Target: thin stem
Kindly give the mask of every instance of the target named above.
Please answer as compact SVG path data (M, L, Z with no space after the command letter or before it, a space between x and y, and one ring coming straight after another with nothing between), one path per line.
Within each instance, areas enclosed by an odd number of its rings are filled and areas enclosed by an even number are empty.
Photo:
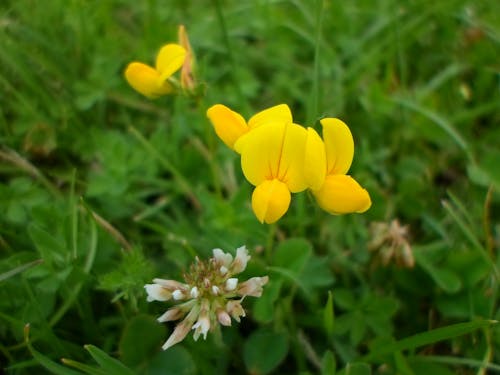
M315 47L314 62L313 81L312 85L311 96L309 102L307 117L307 124L313 124L318 114L319 93L320 53L321 36L323 17L323 0L316 0L316 14Z

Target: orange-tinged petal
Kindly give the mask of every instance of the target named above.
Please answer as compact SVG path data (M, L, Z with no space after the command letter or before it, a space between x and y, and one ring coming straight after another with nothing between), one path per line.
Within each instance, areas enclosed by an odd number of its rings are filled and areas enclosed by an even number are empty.
M159 52L156 59L156 69L159 73L162 81L167 79L175 72L181 68L184 62L186 55L186 50L181 46L177 44L168 44L162 47Z
M180 25L178 29L178 40L180 45L186 50L186 54L184 62L182 66L181 75L181 86L186 90L191 90L195 88L196 84L193 73L195 66L195 57L192 49L190 43L188 35L184 25Z
M278 177L278 170L281 157L281 153L286 127L292 124L286 124L282 122L273 123L250 130L236 141L234 145L234 149L241 154L241 164L244 175L250 183L256 186L266 180L270 180Z
M252 195L252 209L260 222L270 224L275 222L281 218L286 212L290 204L291 198L290 192L285 184L277 179L266 180L256 187Z
M370 208L371 204L371 200L368 192L364 189L350 176L340 174L338 175L330 175L326 176L325 182L319 190L313 192L319 206L326 211L332 214L341 214L357 212L360 213L364 212Z
M148 65L138 62L132 62L127 67L125 71L125 77L129 84L138 92L150 98L155 98L169 93L173 90L171 86L168 82L161 82L160 77L157 71Z
M346 124L340 120L335 118L325 118L320 121L323 127L323 138L325 145L327 164L327 174L346 174L351 165L354 153L354 141L350 130Z
M327 168L326 155L324 142L313 128L307 127L307 137L305 147L304 168L303 166L304 176L309 188L313 190L318 190L323 184L326 176Z
M226 145L232 149L234 149L234 144L238 138L239 138L248 131L248 127L243 117L238 113L221 104L217 104L207 109L207 116L210 120L218 136Z
M281 104L269 108L259 112L250 118L248 122L248 126L252 129L264 124L271 122L271 123L280 122L290 123L293 121L291 112L289 108L286 104Z
M290 124L285 127L285 131L281 149L281 154L278 161L278 171L277 175L280 180L284 182L292 193L303 191L308 187L308 185L304 176L304 159L307 136L307 130L302 126L295 124Z

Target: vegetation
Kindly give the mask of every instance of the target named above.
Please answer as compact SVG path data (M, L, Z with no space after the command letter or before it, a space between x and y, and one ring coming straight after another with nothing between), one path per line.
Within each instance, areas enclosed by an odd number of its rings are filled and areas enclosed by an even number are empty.
M6 373L103 374L285 374L483 374L500 372L499 290L500 266L500 89L500 2L463 0L249 1L6 0L0 3L0 363ZM246 117L280 103L288 104L297 123L320 130L320 118L339 117L351 128L355 143L354 163L349 171L371 195L372 207L363 214L331 215L320 209L309 192L294 195L288 212L276 224L260 224L250 206L252 187L242 174L239 157L217 138L205 110L221 102ZM244 299L246 317L195 342L192 335L165 351L160 348L176 325L155 321L171 304L147 301L144 286L156 278L181 280L195 258L208 259L216 247L232 253L245 244L251 257L243 276L269 276L261 297ZM186 27L196 59L197 87L191 95L175 94L151 100L132 90L123 76L126 65L133 60L151 63L162 44L176 41L179 24Z

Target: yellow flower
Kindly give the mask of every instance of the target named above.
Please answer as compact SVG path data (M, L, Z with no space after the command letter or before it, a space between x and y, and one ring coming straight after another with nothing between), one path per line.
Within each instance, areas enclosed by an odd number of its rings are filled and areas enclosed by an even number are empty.
M332 118L325 118L320 121L323 128L323 134L326 163L326 175L323 183L320 187L310 184L311 190L319 206L326 211L332 214L340 214L356 212L361 213L369 209L371 205L371 200L368 192L364 189L351 176L346 175L351 165L354 153L354 144L352 135L349 129L345 123L338 119Z
M252 208L260 222L273 223L280 219L287 212L291 199L291 193L296 193L307 189L309 184L303 172L305 160L306 143L308 138L308 130L299 125L280 120L275 122L268 122L251 130L239 138L234 145L234 149L241 154L241 164L243 172L247 180L256 187L252 195Z
M313 128L306 128L293 123L292 115L288 106L283 104L272 107L258 113L247 121L238 113L221 104L217 104L208 109L207 115L220 139L229 147L241 155L241 167L246 178L255 188L252 195L252 209L260 222L270 224L280 219L288 210L291 200L291 193L297 193L309 188L312 192L321 208L332 214L367 211L371 204L369 194L351 177L346 174L351 164L354 151L354 144L350 130L341 120L329 118L321 120L323 127L323 140Z
M174 88L168 80L173 74L183 66L186 55L186 49L180 45L176 44L166 44L160 50L157 56L156 61L155 68L140 62L133 62L128 65L125 71L125 76L127 81L135 90L149 98L156 98L160 96L168 94L174 91Z

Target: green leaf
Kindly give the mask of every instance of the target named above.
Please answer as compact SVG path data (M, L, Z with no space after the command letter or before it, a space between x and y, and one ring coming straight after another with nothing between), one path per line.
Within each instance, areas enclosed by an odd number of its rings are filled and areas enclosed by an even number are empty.
M165 327L157 322L153 317L146 315L138 315L131 319L128 323L123 332L119 346L122 361L127 365L134 367L144 362L149 358L157 351L165 337Z
M197 366L191 355L185 348L180 345L176 345L168 349L169 350L159 352L153 359L147 367L147 371L144 372L149 375L163 375L167 374L188 375L197 374Z
M70 369L55 362L40 353L34 349L29 338L29 333L30 327L27 323L24 328L24 336L25 342L30 352L37 362L50 372L57 375L81 375L81 373Z
M429 258L425 252L414 252L416 263L422 267L442 289L449 293L456 293L462 287L462 283L459 277L452 271L446 268L435 266Z
M364 357L365 360L375 358L398 351L408 350L442 341L466 334L478 329L490 326L497 323L497 321L491 320L479 320L475 321L460 323L417 334L390 344L372 350L368 355Z
M253 318L258 321L262 323L267 323L272 321L274 317L274 305L276 301L280 296L280 292L283 282L281 279L275 278L271 278L266 286L265 291L262 296L255 301L253 307Z
M57 239L46 231L37 226L31 223L28 227L28 231L29 235L36 247L39 251L43 259L47 264L51 264L53 260L62 261L63 259L63 255L66 251L65 245L63 244Z
M274 256L274 264L275 266L284 268L296 275L301 272L312 253L312 248L309 242L302 238L297 238L293 239L289 239L280 243L276 249Z
M333 296L331 291L328 292L328 297L327 302L323 310L323 325L324 325L327 336L330 337L333 335L334 325L335 315L333 303Z
M110 375L132 375L135 373L119 361L117 359L113 358L103 351L95 346L91 345L84 345L85 348L90 354L97 363Z
M245 365L249 373L256 374L268 374L280 364L284 359L288 351L288 342L286 334L272 332L263 328L251 334L249 338L245 341L243 351L243 357Z
M335 375L336 371L336 360L334 354L329 350L327 350L323 356L321 362L321 375Z
M366 363L348 363L344 369L338 374L341 375L371 375L371 370L370 366Z

